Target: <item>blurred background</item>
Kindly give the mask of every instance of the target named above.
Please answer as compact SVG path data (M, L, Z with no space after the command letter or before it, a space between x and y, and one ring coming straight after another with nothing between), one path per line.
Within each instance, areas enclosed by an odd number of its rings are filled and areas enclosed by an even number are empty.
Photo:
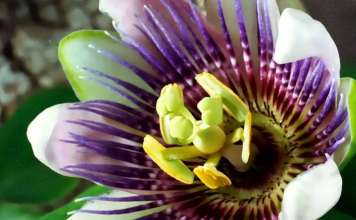
M57 58L57 45L59 40L64 36L74 30L86 28L111 29L111 20L98 12L98 0L0 0L0 105L0 123L5 121L14 111L18 103L35 90L39 88L49 88L59 84L65 83L64 75L59 65Z
M0 0L0 124L14 112L18 103L38 88L49 88L59 84L65 83L64 75L57 61L57 42L70 31L86 28L94 28L111 30L111 22L107 17L98 13L98 0ZM312 16L326 25L339 48L344 67L345 68L356 62L356 0L302 0L306 8Z
M111 20L99 13L97 0L0 0L0 220L18 220L49 219L60 220L65 219L65 212L76 206L68 207L54 214L40 218L43 214L63 205L89 186L88 183L58 176L35 160L33 156L25 135L27 125L43 108L58 103L76 100L71 90L67 85L65 78L57 59L57 46L60 39L67 34L75 30L93 28L111 30ZM342 63L342 75L347 76L356 76L356 0L302 0L306 8L313 17L321 21L327 28L336 42L340 52ZM328 219L354 219L355 211L351 212L355 203L346 203L339 204L339 209L354 214L346 215L330 215ZM355 182L348 182L352 193L345 193L341 201L351 201L356 193L356 187ZM356 170L354 169L348 172L356 174Z

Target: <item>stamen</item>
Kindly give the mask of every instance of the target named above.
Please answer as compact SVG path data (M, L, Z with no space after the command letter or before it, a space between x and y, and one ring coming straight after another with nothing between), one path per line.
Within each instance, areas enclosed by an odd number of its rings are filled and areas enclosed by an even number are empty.
M221 152L217 152L219 153L212 154L208 159L205 164L206 165L210 166L214 166L216 167L218 165L222 155Z
M194 146L181 146L177 147L172 147L165 149L162 153L164 158L168 160L186 160L199 157L203 157L207 155L205 154L204 154L200 151Z
M199 85L211 96L221 96L222 100L225 110L235 119L240 122L245 122L244 127L243 145L242 160L245 164L249 161L250 153L250 145L252 133L252 115L248 107L231 89L226 86L221 82L213 75L209 73L205 72L196 76L196 79Z
M248 112L246 116L244 127L243 143L242 156L242 161L247 164L250 158L251 145L252 127L252 116L251 112Z
M203 166L199 166L195 168L193 172L197 175L202 182L208 187L212 189L216 189L222 187L228 186L232 184L230 179L223 173L216 169L216 167L218 164L221 158L221 153L214 153L216 154L212 154Z
M221 97L225 110L235 119L240 122L245 122L246 115L249 111L249 107L230 89L221 82L213 75L209 73L205 72L195 76L198 83L212 98L217 96Z
M203 98L196 106L201 113L201 120L197 121L188 109L184 104L184 97L182 88L176 84L171 84L167 85L162 89L161 94L156 104L156 108L159 116L161 133L165 143L178 146L166 148L151 136L146 136L143 145L144 150L161 169L169 175L182 182L189 184L193 183L194 178L194 174L208 187L212 189L231 185L231 180L223 173L216 169L222 156L222 152L226 152L226 149L230 149L233 144L241 140L244 142L240 153L233 156L237 157L247 166L240 164L243 167L250 167L246 164L250 162L251 148L252 115L247 105L232 91L211 74L207 73L203 73L196 76L197 83L211 96ZM226 135L224 131L224 110L241 125L244 121L244 128L238 127L231 133ZM196 167L192 171L180 160L187 160L197 158L197 157L208 158L204 165Z
M144 137L143 148L147 155L167 174L181 182L188 184L192 184L194 180L194 175L192 171L180 160L167 160L164 158L162 153L166 148L150 135L148 135Z

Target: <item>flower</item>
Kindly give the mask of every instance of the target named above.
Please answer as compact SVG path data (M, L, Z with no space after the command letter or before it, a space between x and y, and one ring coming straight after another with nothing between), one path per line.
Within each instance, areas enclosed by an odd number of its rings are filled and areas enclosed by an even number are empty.
M35 156L48 167L63 175L85 178L98 184L113 188L113 192L107 195L82 199L91 201L68 219L221 219L318 219L336 204L341 194L342 181L337 164L345 165L353 154L354 134L351 129L355 119L350 116L354 109L350 95L356 88L352 79L340 79L340 63L337 48L323 25L301 11L289 8L280 13L275 0L242 1L238 0L223 0L206 1L206 12L201 12L191 1L157 0L134 0L126 1L100 0L100 9L112 17L115 29L120 33L120 37L107 32L89 31L75 32L61 41L59 57L69 80L81 102L54 106L41 113L29 126L28 134ZM250 11L257 12L254 16L245 16Z

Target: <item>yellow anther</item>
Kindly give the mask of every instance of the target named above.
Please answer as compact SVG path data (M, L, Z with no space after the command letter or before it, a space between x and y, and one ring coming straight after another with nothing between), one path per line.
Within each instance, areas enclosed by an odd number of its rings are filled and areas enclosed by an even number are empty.
M217 170L215 166L203 165L205 166L200 166L196 167L193 171L197 176L205 185L211 189L216 189L222 187L228 186L232 184L230 179L223 173L218 170Z
M243 140L242 159L242 161L247 164L250 158L251 150L251 145L252 127L252 116L251 112L248 112L246 116L244 127Z
M194 180L194 173L180 160L167 160L164 158L162 153L166 148L155 139L151 136L148 135L144 137L143 148L147 155L166 173L177 180L186 184L192 184Z
M218 164L221 158L221 154L219 151L218 153L212 154L203 166L199 166L194 169L193 171L202 182L208 187L212 189L216 189L222 187L228 186L232 184L230 179L223 173L216 169L216 167Z

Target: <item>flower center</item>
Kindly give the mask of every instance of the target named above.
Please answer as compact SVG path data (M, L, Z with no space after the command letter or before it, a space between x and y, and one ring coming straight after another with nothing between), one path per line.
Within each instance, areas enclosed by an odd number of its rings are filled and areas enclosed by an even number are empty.
M259 113L253 113L254 122L252 128L252 149L253 161L244 169L239 169L239 166L234 165L234 156L233 152L229 151L224 154L224 158L217 167L228 176L231 177L232 185L229 191L229 193L234 195L240 199L249 199L263 197L268 192L273 192L274 189L280 181L284 181L284 172L289 172L289 159L288 148L291 144L288 138L284 136L284 130L268 117Z
M223 155L233 155L229 160L235 166L237 170L247 170L251 164L253 152L251 143L252 127L252 114L247 106L232 90L227 87L211 74L207 73L201 73L196 78L197 82L210 96L204 98L198 103L197 108L201 114L201 120L196 120L184 103L183 89L176 84L169 84L162 89L160 97L157 101L156 108L159 116L161 132L164 142L171 147L166 148L151 136L146 136L144 140L143 147L145 151L158 166L170 176L184 183L190 184L193 183L195 174L208 188L214 189L231 185L232 183L229 177L217 169L217 167ZM205 159L205 164L194 167L193 172L188 168L183 161L188 161L196 158ZM236 144L242 142L242 144Z

